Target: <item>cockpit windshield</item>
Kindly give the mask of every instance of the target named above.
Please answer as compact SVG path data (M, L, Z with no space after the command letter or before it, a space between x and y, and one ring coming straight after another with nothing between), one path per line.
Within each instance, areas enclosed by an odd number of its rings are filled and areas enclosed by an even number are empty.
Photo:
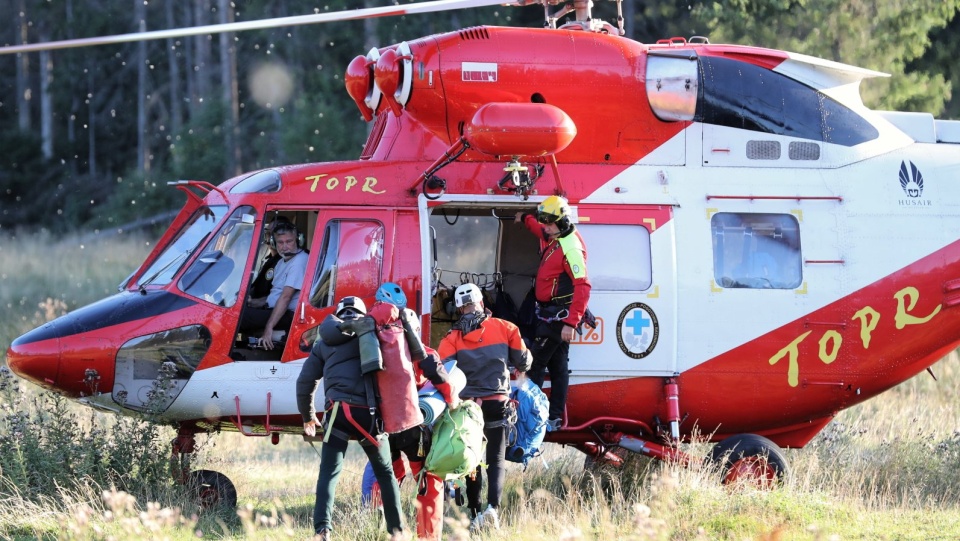
M161 253L144 273L139 281L140 286L169 284L173 278L194 251L203 243L221 220L228 209L228 206L211 206L198 209L165 250Z
M183 274L179 281L178 286L182 291L190 295L224 307L231 307L238 301L243 273L253 243L256 212L252 207L243 206L236 209L225 222L216 236L206 247L200 255Z

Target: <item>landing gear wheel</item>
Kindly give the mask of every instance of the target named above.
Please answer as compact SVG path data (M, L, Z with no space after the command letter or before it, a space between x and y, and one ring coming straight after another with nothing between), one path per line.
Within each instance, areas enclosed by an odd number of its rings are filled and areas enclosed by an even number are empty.
M743 484L752 485L762 489L771 489L781 484L790 474L789 465L780 448L772 441L762 436L751 434L742 434L727 438L717 443L712 450L711 459L722 468L723 476L723 483L727 485Z
M211 510L217 508L236 508L237 502L237 492L235 487L228 477L219 472L210 470L199 470L189 473L189 484L201 510Z

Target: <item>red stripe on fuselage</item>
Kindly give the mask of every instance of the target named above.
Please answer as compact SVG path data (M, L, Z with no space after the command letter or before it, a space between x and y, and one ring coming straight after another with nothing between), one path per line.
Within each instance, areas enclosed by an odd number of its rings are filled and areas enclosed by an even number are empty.
M688 435L695 425L701 434L757 433L766 435L779 444L797 447L806 444L836 412L864 401L916 375L960 345L960 305L947 305L944 284L960 276L960 240L902 269L805 316L690 369L677 376L681 417L686 417L680 431ZM569 425L576 425L601 416L631 417L648 423L655 417L664 418L666 411L662 377L645 377L571 386L568 402Z

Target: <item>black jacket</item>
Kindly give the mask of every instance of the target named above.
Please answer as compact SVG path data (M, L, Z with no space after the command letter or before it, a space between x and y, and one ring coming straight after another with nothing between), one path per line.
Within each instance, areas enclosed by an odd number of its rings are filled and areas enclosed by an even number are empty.
M326 401L340 401L359 406L365 406L367 402L365 382L360 369L359 341L356 336L342 333L338 327L342 320L331 314L320 325L319 336L302 368L296 384L297 405L305 423L315 418L315 396L319 380L323 378Z

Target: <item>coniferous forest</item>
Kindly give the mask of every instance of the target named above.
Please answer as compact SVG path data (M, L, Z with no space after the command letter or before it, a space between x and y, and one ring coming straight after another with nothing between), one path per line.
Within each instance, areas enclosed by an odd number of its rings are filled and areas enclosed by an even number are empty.
M310 25L0 56L0 232L39 226L55 231L119 227L178 208L182 196L165 184L176 179L206 180L216 184L243 171L291 163L356 159L362 148L368 129L343 87L343 72L351 59L373 48L475 25L543 26L543 7L495 7L432 14ZM647 43L675 36L705 36L715 43L727 42L786 49L892 74L892 78L868 80L862 89L867 106L881 109L929 112L940 118L960 118L960 67L954 61L960 54L960 0L938 0L854 2L847 0L739 0L727 2L623 0L626 36ZM0 44L11 45L272 18L389 5L385 0L24 0L0 0L0 12L10 14L0 30ZM616 3L597 0L592 15L615 23Z

